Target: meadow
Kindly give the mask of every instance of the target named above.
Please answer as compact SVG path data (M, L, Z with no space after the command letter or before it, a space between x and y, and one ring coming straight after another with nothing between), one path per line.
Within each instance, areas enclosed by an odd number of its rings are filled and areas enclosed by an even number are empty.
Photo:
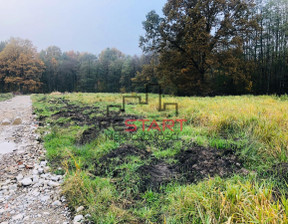
M178 103L179 115L176 117L174 107L169 105L166 111L158 111L158 94L149 94L149 104L138 104L138 99L127 99L126 112L117 113L119 108L111 106L109 116L107 116L107 105L122 105L122 96L130 94L86 93L76 93L66 94L54 93L33 95L33 107L39 121L40 131L47 152L46 156L55 173L63 172L58 167L65 169L66 177L63 187L63 193L67 198L69 206L74 212L77 207L83 205L86 213L91 215L90 219L95 223L244 223L288 223L288 198L287 194L288 166L287 160L288 154L288 122L287 118L288 96L249 96L201 97L176 97L163 95L162 103ZM119 128L124 128L126 120L136 120L138 131L119 131L112 125L117 123ZM167 128L163 131L162 119L173 120L184 119L182 130L178 122L173 128L173 132ZM157 121L162 131L150 127L153 120ZM140 96L145 99L144 94L133 93L132 96ZM138 120L149 119L144 125Z

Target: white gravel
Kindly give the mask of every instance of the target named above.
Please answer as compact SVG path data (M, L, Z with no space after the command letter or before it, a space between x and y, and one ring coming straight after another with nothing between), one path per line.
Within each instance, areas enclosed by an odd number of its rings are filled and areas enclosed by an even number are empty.
M47 161L40 161L39 157L44 158L45 154L45 150L42 145L38 142L39 136L36 132L38 126L32 114L32 104L29 96L18 96L10 100L0 103L0 224L35 224L46 223L53 224L73 223L70 217L70 213L66 204L64 197L60 195L61 189L61 183L63 183L63 176L52 174L47 166ZM7 153L7 144L12 148ZM1 125L4 121L5 125Z

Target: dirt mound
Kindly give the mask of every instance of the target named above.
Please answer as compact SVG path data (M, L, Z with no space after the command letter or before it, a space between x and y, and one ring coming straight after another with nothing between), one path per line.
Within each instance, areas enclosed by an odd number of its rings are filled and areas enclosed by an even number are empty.
M96 165L96 175L105 175L109 174L113 177L119 177L120 174L125 175L125 170L118 168L121 164L132 162L129 159L130 156L134 156L138 157L142 160L146 161L149 164L142 165L135 171L135 175L139 176L139 181L137 184L141 192L144 192L148 189L157 189L163 184L169 183L176 174L171 166L163 161L157 159L152 156L150 152L130 145L123 145L100 158Z
M138 119L139 117L134 115L126 114L122 114L114 111L110 111L109 116L107 116L107 111L102 109L96 106L89 106L82 104L74 104L67 100L60 98L48 100L50 104L56 105L55 104L59 107L51 106L56 108L50 108L50 110L54 110L56 112L49 117L54 121L49 124L53 125L57 125L63 127L69 127L70 125L85 126L90 127L81 134L83 135L78 137L77 144L85 144L90 142L99 136L99 132L108 128L111 127L116 131L124 131L126 128L125 124L125 120L130 119ZM43 125L48 116L39 116L38 119L40 121L39 124Z
M154 159L153 162L148 165L145 165L139 168L137 172L139 173L141 180L140 188L142 192L150 188L158 190L161 185L166 184L173 180L177 180L184 184L189 183L195 183L203 179L208 177L212 177L218 175L221 177L226 177L231 175L236 172L240 172L242 166L240 161L233 150L220 150L213 148L209 148L198 146L194 146L187 150L183 150L177 155L173 158L178 162L176 164L170 165L160 160Z
M219 175L221 177L226 177L240 170L241 168L241 162L232 150L220 150L212 148L208 148L199 146L194 147L189 149L181 152L175 157L179 162L173 168L185 178L183 181L191 183L196 182L206 177L211 176Z
M104 176L108 174L113 177L121 178L126 175L126 170L118 167L125 163L131 163L130 156L137 156L144 161L144 165L140 166L135 172L135 174L139 180L137 183L140 192L144 192L149 189L159 190L160 186L176 180L183 184L190 183L195 183L210 176L211 177L218 175L221 177L227 177L235 173L241 173L242 163L235 154L235 151L231 150L220 150L213 148L197 146L193 146L189 149L183 150L173 158L178 162L173 164L169 164L163 160L155 158L152 153L146 151L130 145L124 145L114 150L113 150L99 159L96 164L95 175Z
M94 126L89 128L84 131L83 132L79 138L76 143L82 145L86 144L92 141L92 140L97 138L99 134L100 130L96 127L95 128Z
M84 131L77 142L77 144L84 144L88 143L97 138L100 132L111 127L117 132L117 131L124 132L124 131L127 127L125 125L125 120L130 119L136 119L136 117L131 115L130 117L125 116L119 117L106 117L98 116L100 117L95 117L92 119L87 119L85 124L90 126L88 129ZM95 124L92 127L91 124Z
M274 176L280 180L284 180L286 183L288 180L288 163L282 162L284 163L280 163L273 165L271 169L269 170L268 170L267 174L270 176Z
M82 107L74 105L70 105L68 104L59 111L52 115L52 119L56 121L58 125L62 126L64 125L69 125L69 123L67 124L67 122L63 123L57 122L58 119L63 118L68 118L76 124L80 126L88 125L92 123L93 118L90 118L90 115L94 113L100 113L102 116L104 112L102 111L100 111L99 107ZM85 113L83 112L84 110L85 112Z
M162 161L158 161L157 164L153 164L141 166L137 171L141 179L140 184L139 182L140 187L139 188L141 192L145 192L147 189L151 189L158 190L160 186L168 183L174 178L178 175L177 174L173 168L169 165Z
M125 163L129 162L129 156L137 156L141 158L139 159L147 159L150 155L150 153L143 149L140 149L130 145L124 145L120 147L114 150L113 150L99 159L99 160L95 165L95 174L98 175L105 175L109 173L114 177L118 176L118 174L122 171L120 170L115 168L118 166Z

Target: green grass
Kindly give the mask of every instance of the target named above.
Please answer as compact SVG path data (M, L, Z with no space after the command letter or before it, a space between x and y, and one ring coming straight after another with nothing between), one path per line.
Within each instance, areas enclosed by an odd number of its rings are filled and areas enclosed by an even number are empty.
M287 216L288 212L286 199L281 198L277 201L273 199L273 183L265 182L260 182L251 177L241 178L243 177L235 176L233 178L225 180L217 178L202 182L196 185L184 186L175 187L167 196L168 206L164 208L165 210L167 223L222 223L226 222L235 223L278 223L280 222L287 223Z
M163 102L178 102L180 114L178 118L188 120L184 123L183 131L179 131L179 126L175 128L180 139L171 140L175 133L167 131L160 134L156 129L150 132L120 133L110 128L103 131L91 142L81 146L77 143L83 132L96 124L78 125L69 118L60 117L54 120L51 115L64 109L66 100L69 104L83 108L87 106L99 107L104 112L108 104L122 105L122 94L98 93L94 94L82 93L74 93L62 95L33 95L33 108L39 118L46 117L45 126L40 129L41 133L49 132L44 138L44 145L47 150L47 158L52 166L56 168L62 166L67 174L63 188L63 192L68 198L69 206L73 209L82 204L85 208L85 213L92 215L91 220L96 223L229 223L287 223L288 205L286 194L288 175L272 172L277 164L287 163L288 150L287 146L288 138L288 105L287 96L278 97L274 96L238 96L216 97L175 97L167 96L163 97ZM212 147L218 150L232 149L243 162L243 167L248 171L248 175L239 173L227 178L211 177L196 183L186 183L176 181L161 185L159 190L147 189L144 193L140 189L141 175L137 172L139 167L151 163L154 158L172 165L177 163L175 156L182 150L190 149L192 143L206 147ZM95 170L101 158L124 144L128 144L148 151L153 157L143 159L136 155L125 157L124 162L119 164L113 163L106 165L106 175L96 175ZM150 120L150 124L153 119L176 119L173 109L166 111L158 112L158 95L151 94L148 105L126 105L126 113L140 116ZM89 115L91 119L99 116L98 112L94 112ZM83 113L89 114L90 110L86 108ZM112 176L116 172L118 176Z
M13 96L13 94L11 93L0 93L0 101L4 101L12 98Z

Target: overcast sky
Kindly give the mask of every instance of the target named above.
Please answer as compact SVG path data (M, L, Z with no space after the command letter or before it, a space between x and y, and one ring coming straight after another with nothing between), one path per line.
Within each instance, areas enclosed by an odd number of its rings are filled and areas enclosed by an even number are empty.
M82 52L84 51L97 54L107 47L115 47L126 54L141 54L141 50L138 46L140 35L145 34L141 24L145 19L146 14L152 10L156 10L157 14L162 14L162 9L167 0L0 0L0 41L6 40L12 37L18 37L31 40L39 51L53 45L60 47L62 51L74 50Z

